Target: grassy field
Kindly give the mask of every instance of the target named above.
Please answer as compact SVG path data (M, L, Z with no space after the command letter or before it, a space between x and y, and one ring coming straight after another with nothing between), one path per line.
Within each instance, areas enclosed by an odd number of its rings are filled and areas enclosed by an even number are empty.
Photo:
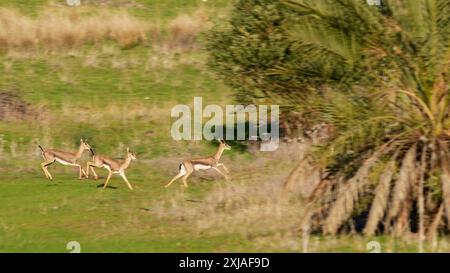
M171 193L163 188L160 177L149 176L144 179L139 179L139 173L134 169L129 175L129 179L137 189L132 192L127 190L125 184L115 179L111 182L111 187L105 190L97 187L102 181L79 181L69 174L60 175L51 183L45 180L42 176L30 174L3 177L1 184L2 199L0 245L0 252L67 252L66 245L69 241L79 241L83 252L172 252L179 251L183 252L198 251L203 252L218 251L241 250L244 245L240 237L194 235L185 226L153 216L150 211L152 202L170 197ZM204 190L193 186L188 191L188 195L194 198ZM171 191L178 191L175 186Z
M73 240L79 241L86 252L212 251L240 245L238 238L231 239L218 236L207 238L200 236L194 237L184 228L153 216L148 210L152 203L171 196L171 192L181 190L175 185L171 190L164 190L163 185L177 169L177 157L193 152L212 152L215 148L211 145L175 143L170 139L170 108L179 103L190 103L195 95L202 96L206 101L223 102L229 100L230 92L203 69L204 55L200 52L194 51L183 53L158 51L152 45L146 44L124 50L114 43L108 41L99 45L85 45L75 48L64 48L49 52L41 49L25 50L10 50L0 55L0 91L17 95L28 104L33 114L24 118L5 119L0 122L1 157L6 163L1 168L0 189L0 252L66 252L66 242ZM96 187L104 182L104 172L100 181L88 180L79 181L73 174L75 170L58 166L51 167L55 177L54 182L46 181L39 167L41 157L36 149L37 142L47 147L61 147L70 150L76 149L80 137L87 137L96 151L122 158L126 146L130 146L138 155L139 159L127 175L137 189L131 193L117 178L111 182L112 188L104 190ZM201 1L137 1L126 11L153 23L172 19L181 14L188 14L206 5ZM48 8L49 1L1 1L0 6L14 8L29 16L37 16L40 9ZM166 162L167 167L163 168L156 163L147 162L164 155L172 159L174 166ZM187 192L193 197L207 190L208 185L203 187L190 187ZM118 9L117 1L108 1L106 8L110 10ZM93 4L87 8L95 12L101 8Z
M262 233L249 231L245 232L230 230L224 227L222 231L198 230L194 220L186 219L177 214L173 217L169 208L161 217L161 201L173 200L191 210L201 210L203 199L207 192L222 187L226 182L220 179L193 178L187 191L178 184L168 190L162 187L165 178L158 170L157 166L149 168L146 164L136 164L129 173L129 179L136 189L130 192L119 178L113 178L108 189L102 190L103 180L78 180L75 173L57 173L53 182L46 181L40 173L25 173L3 176L0 182L1 199L0 222L0 252L69 252L65 245L72 240L81 243L81 252L275 252L285 252L300 251L301 238L284 237L274 231ZM369 239L357 236L331 238L311 236L309 250L316 252L370 252L365 248L370 239L380 242L382 252L414 252L418 250L413 242L398 241L391 238L377 238ZM449 248L448 241L442 239L434 251L444 251ZM207 214L196 218L203 221L210 221Z
M150 31L146 40L125 48L112 39L106 38L101 41L59 46L50 49L41 44L30 47L5 47L0 50L0 94L13 98L13 104L9 106L7 115L0 118L0 252L68 252L65 245L70 241L79 241L82 252L268 252L301 251L301 236L295 232L298 214L303 205L294 198L286 204L275 202L276 188L290 169L296 157L296 147L286 147L277 154L249 153L235 149L224 154L224 161L232 167L232 180L226 183L221 177L209 172L191 177L187 190L178 183L167 189L162 186L175 174L181 158L210 154L215 151L217 143L174 141L170 135L170 109L177 104L192 105L194 96L202 96L205 104L212 103L222 105L234 102L231 90L215 79L205 64L206 56L201 47L200 36L195 36L195 41L174 42L178 36L174 20L181 15L186 15L197 23L190 25L201 29L181 30L196 33L208 27L209 19L196 20L196 16L216 17L227 12L230 1L173 0L167 1L145 0L113 0L109 1L86 1L81 11L82 15L104 12L124 12L160 30L155 39ZM114 158L124 158L126 146L136 151L138 159L127 172L127 176L136 189L130 192L120 177L113 177L108 189L101 189L107 172L99 170L100 180L87 179L79 180L75 169L55 164L50 167L55 181L46 180L40 167L42 157L37 144L52 148L75 151L81 137L86 137L97 153L109 155ZM74 12L63 5L64 1L29 0L25 1L0 0L0 8L13 9L30 18L38 18L46 10L63 14ZM312 236L310 251L365 252L368 239L359 237L329 238ZM382 243L382 252L416 251L415 242L399 242L389 238L374 238ZM433 250L440 251L447 249L447 241L443 239ZM82 163L88 159L85 153Z
M205 55L197 49L184 52L168 49L159 49L149 42L123 50L114 42L106 41L100 44L50 50L40 49L9 49L0 54L0 90L4 93L17 95L26 105L31 115L7 118L0 121L0 158L6 163L0 169L0 252L67 252L66 243L73 240L81 242L82 252L131 252L218 251L243 250L246 242L239 237L194 235L192 229L171 220L155 216L152 212L152 205L171 198L175 192L183 192L191 199L199 198L215 183L223 183L219 177L216 182L211 177L192 179L192 186L184 191L178 183L169 189L162 188L168 179L176 173L179 160L186 155L213 153L215 144L176 142L170 138L170 109L177 104L192 104L193 96L202 96L205 102L223 104L232 101L231 93L204 68ZM126 146L130 146L138 155L138 161L131 166L128 176L136 189L131 193L118 178L113 178L109 188L104 191L101 187L106 174L99 170L100 180L77 180L75 169L54 165L50 168L56 179L51 182L45 179L39 166L41 156L35 144L75 151L80 137L86 137L97 152L123 158ZM125 6L128 13L151 23L163 24L182 14L191 14L199 9L225 7L228 1L212 1L208 3L201 1L124 1L132 4ZM41 10L51 8L63 1L0 1L0 7L12 8L27 16L37 17ZM105 1L104 7L92 0L87 12L112 11L120 9L120 1Z

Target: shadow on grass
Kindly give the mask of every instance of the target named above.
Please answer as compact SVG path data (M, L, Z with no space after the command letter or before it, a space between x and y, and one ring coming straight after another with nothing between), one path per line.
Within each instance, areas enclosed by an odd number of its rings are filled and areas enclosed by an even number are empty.
M117 189L117 187L115 186L108 186L105 188L113 189ZM104 187L105 184L104 183L102 184L97 185L97 188Z

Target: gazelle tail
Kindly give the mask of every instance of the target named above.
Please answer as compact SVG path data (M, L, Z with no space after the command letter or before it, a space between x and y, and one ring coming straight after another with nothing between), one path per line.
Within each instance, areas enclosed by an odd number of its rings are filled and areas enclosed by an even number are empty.
M41 145L39 144L38 146L42 152L42 155L46 161L45 151Z

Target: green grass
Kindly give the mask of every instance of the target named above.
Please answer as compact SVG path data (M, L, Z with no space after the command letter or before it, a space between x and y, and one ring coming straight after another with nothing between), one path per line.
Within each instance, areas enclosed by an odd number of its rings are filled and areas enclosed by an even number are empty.
M107 189L101 189L106 172L99 169L100 180L86 179L78 180L75 170L55 165L51 169L55 181L48 181L39 171L3 175L0 179L0 252L70 252L66 248L67 242L74 241L81 243L81 252L260 252L291 252L294 250L274 247L261 248L252 237L226 233L217 235L199 232L188 222L167 217L157 217L155 204L164 200L170 199L174 193L185 192L184 198L187 206L193 204L188 200L201 200L216 183L227 183L222 180L204 181L197 176L189 180L190 187L186 189L178 182L168 189L162 187L169 177L156 166L149 166L141 162L132 165L127 173L130 181L136 189L133 191L128 190L124 182L117 176L113 177ZM313 235L310 241L310 250L314 252L368 252L366 244L373 240L380 242L382 252L417 252L416 242L405 242L387 237L364 238L359 236L345 236L332 238ZM445 246L441 244L439 251L446 251Z
M196 235L187 227L172 224L153 215L148 210L151 203L170 196L171 192L179 190L180 185L174 185L169 192L162 187L165 181L164 177L143 176L142 172L134 170L129 172L129 179L137 189L130 192L119 178L113 177L110 183L113 188L102 189L98 187L105 180L77 180L75 173L54 173L54 182L47 181L41 173L32 173L8 175L0 180L0 252L68 252L65 245L72 240L80 242L83 252L183 252L197 251L204 252L234 250L238 251L244 243L240 242L239 238L218 236L208 237ZM192 187L187 190L192 199L198 198L200 191L198 187Z
M221 84L213 79L212 75L199 66L181 63L172 55L160 56L149 48L140 47L134 49L118 51L114 56L100 52L95 48L90 49L87 53L81 52L79 57L63 56L40 56L30 59L10 59L6 57L0 58L0 69L5 70L7 64L12 66L0 76L0 90L10 90L20 93L27 100L34 103L42 102L50 106L61 107L63 103L79 106L87 104L102 105L110 103L141 102L153 105L170 102L177 103L192 103L193 96L202 96L206 100L222 101L230 93ZM93 52L98 55L96 65L88 66L84 65L88 52ZM157 62L168 62L173 63L173 68L164 68L158 63L153 66L148 65L149 61L154 55ZM197 59L202 62L203 56L195 53L187 55L193 62ZM114 67L118 65L124 65L124 67ZM23 78L27 80L18 80Z
M9 158L0 169L0 252L68 252L65 245L70 241L80 241L83 252L137 252L240 251L245 242L242 238L226 236L208 236L196 234L191 227L179 225L151 214L152 204L171 197L171 193L183 190L178 183L167 190L162 187L177 169L177 163L171 168L151 164L151 159L163 157L174 157L191 152L199 155L213 152L215 146L206 143L194 146L175 142L170 137L170 109L177 104L192 104L193 96L203 96L204 102L224 104L231 101L230 90L214 79L210 72L204 68L205 53L199 51L180 54L157 52L150 43L124 50L111 42L99 45L89 45L76 49L64 49L48 53L42 50L30 51L19 51L14 55L0 53L0 90L17 94L30 104L30 108L41 116L20 121L0 120L0 159ZM55 165L51 167L55 180L51 182L45 179L39 166L41 157L35 147L39 142L48 148L65 147L75 151L80 137L87 137L97 152L116 157L124 157L124 150L118 150L118 145L129 146L138 153L138 162L133 164L127 175L137 190L129 191L119 177L113 177L110 185L116 187L104 190L98 187L104 181L105 171L100 171L102 180L77 180L75 170ZM181 13L193 12L200 6L210 7L226 5L227 1L136 1L143 5L128 8L128 12L153 21L164 21ZM10 1L0 0L0 7L12 7L34 16L50 1ZM200 187L191 187L186 190L191 199L195 199L208 191L211 186L207 183ZM90 55L96 55L93 63L85 64ZM130 115L129 109L141 111Z
M38 9L42 7L50 1L46 0L0 0L0 7L4 7L17 9L23 12L34 15Z
M148 19L158 20L163 22L180 14L192 13L201 8L206 8L212 10L220 10L229 7L232 2L231 0L210 0L206 1L198 0L167 0L163 1L157 0L134 0L135 4L126 7L127 10L138 17ZM64 0L0 0L0 7L4 7L16 9L26 14L34 16L38 15L40 10L54 3L59 4L62 8L66 1ZM114 9L124 9L119 5L120 1L115 0L111 0L105 3L109 3L108 7ZM82 6L96 6L92 4L82 4Z
M223 9L228 7L232 1L230 0L211 0L207 1L197 0L172 0L168 1L148 0L138 0L137 2L143 5L143 7L134 9L133 11L137 16L146 17L144 18L153 17L160 18L163 20L177 16L179 14L187 13L191 13L195 12L199 8L206 8L214 10L218 10Z
M224 104L232 99L230 90L214 79L212 75L204 69L202 64L204 56L198 53L185 54L186 63L173 56L159 56L154 67L145 68L149 58L155 54L150 48L142 47L126 50L117 50L112 57L121 63L134 63L124 68L113 67L110 55L91 47L87 50L78 52L76 57L56 54L40 55L30 58L18 59L0 55L0 70L4 69L5 63L13 63L8 70L0 75L0 90L15 93L31 104L31 108L37 112L44 111L43 118L49 118L47 127L34 120L19 123L5 121L0 123L1 138L7 147L13 141L20 145L19 149L30 149L45 136L49 135L54 146L59 146L64 143L73 144L76 148L80 137L87 137L101 152L110 152L120 143L127 145L133 145L133 149L147 157L155 157L169 152L174 143L170 135L170 109L179 103L192 105L194 96L202 96L205 103L213 103ZM98 55L95 66L84 66L86 56L93 52ZM140 109L142 113L129 116L130 111ZM171 62L169 67L162 66L158 62ZM116 113L109 110L113 106L118 107ZM150 131L154 132L152 136L145 135ZM80 109L84 116L80 117Z
M185 220L159 216L155 213L161 202L183 192L186 206L202 205L187 200L200 200L209 193L215 184L225 183L222 179L208 180L196 175L189 180L190 188L184 189L179 181L167 190L163 187L177 170L177 164L185 155L196 156L210 154L216 150L216 143L175 141L170 137L170 109L177 104L192 104L194 96L203 96L203 103L224 105L234 102L231 90L215 79L205 65L206 55L202 50L181 53L158 51L148 42L129 49L121 49L111 41L97 45L86 45L82 48L64 49L48 52L41 50L0 53L0 90L17 94L30 104L30 108L40 115L20 120L0 120L0 232L0 252L69 252L65 245L70 241L80 241L82 252L203 252L266 251L281 252L294 250L275 246L262 249L254 237L224 232L217 235L201 232ZM123 158L127 145L138 154L138 161L133 163L126 175L136 189L130 192L120 177L114 176L110 183L111 188L103 190L101 186L107 173L100 169L101 180L77 180L76 170L55 164L50 167L55 181L46 180L40 168L41 156L36 144L41 144L48 148L60 148L75 150L81 137L86 137L97 153ZM194 13L200 6L221 13L232 1L222 0L173 0L169 1L147 0L135 0L140 5L127 7L128 11L145 20L164 23L181 13ZM319 242L312 249L316 251L347 252L365 252L366 238L355 237L327 238L313 235L312 242ZM12 7L35 17L51 1L41 0L0 0L0 7ZM389 238L376 238L391 251L416 251L416 244L394 242ZM240 166L249 166L254 158L235 149L226 154L227 159ZM266 175L286 174L292 162L276 162L285 166L282 170L263 168ZM233 175L246 177L252 174L245 170ZM118 9L111 0L111 9ZM169 160L162 163L158 160Z

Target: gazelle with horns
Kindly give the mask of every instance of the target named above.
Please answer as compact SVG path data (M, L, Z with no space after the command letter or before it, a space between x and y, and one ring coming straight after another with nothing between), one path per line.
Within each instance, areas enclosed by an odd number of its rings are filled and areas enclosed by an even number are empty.
M89 169L93 172L95 179L98 179L98 176L95 171L93 167L104 168L108 170L109 172L108 176L103 188L106 188L109 181L113 173L118 174L122 177L128 186L131 191L133 188L125 175L125 171L129 166L132 160L136 160L136 155L127 148L127 157L124 162L119 162L110 158L100 155L94 155L92 162L87 162L87 176L89 176Z
M186 188L188 186L186 181L189 176L195 171L202 170L213 169L223 176L228 180L228 176L218 169L219 165L223 167L226 173L230 173L226 167L223 163L218 163L225 149L226 150L231 150L231 148L224 140L219 139L219 146L217 151L214 155L206 157L199 158L195 158L184 160L179 166L179 173L171 179L171 181L164 187L168 187L176 180L182 177L182 182Z
M52 149L45 149L40 145L38 145L42 152L45 161L40 164L43 170L45 175L48 179L52 180L52 175L48 170L48 166L52 164L56 161L64 165L69 166L75 166L79 168L79 179L82 179L82 174L87 177L87 175L79 163L77 163L78 159L82 156L82 154L85 150L89 150L93 153L91 146L87 142L87 140L80 139L80 145L78 150L76 153L68 152Z

